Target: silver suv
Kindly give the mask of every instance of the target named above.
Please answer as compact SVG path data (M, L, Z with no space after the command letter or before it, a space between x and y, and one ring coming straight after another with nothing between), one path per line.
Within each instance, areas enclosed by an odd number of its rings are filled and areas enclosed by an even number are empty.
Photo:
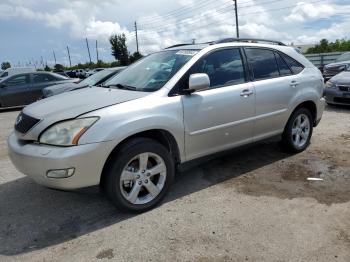
M10 135L8 142L11 159L18 170L33 178L36 182L52 188L69 189L100 185L114 204L125 210L140 212L152 208L164 197L173 181L176 169L183 163L215 153L279 135L285 148L293 152L303 151L309 144L313 129L321 119L324 107L322 74L309 61L292 48L271 41L267 44L243 42L233 39L226 39L217 42L195 45L177 45L147 56L111 79L102 87L93 87L62 94L37 102L24 108L16 120L14 133Z

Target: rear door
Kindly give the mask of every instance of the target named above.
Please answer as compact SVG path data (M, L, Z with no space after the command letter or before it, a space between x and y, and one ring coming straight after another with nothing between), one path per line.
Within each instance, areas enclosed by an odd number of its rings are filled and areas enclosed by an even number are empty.
M281 56L279 52L271 49L263 48L250 47L245 49L245 51L249 65L253 83L255 87L256 97L256 118L254 130L254 140L258 140L278 134L283 131L286 118L288 118L287 112L288 112L289 105L295 93L295 89L298 88L296 80L291 70Z
M3 108L4 107L8 107L26 105L27 103L27 98L30 87L30 78L29 74L20 74L10 77L4 82L2 83L6 85L0 89L0 94Z
M220 151L231 148L238 145L248 143L252 141L253 131L253 121L255 110L255 100L254 87L248 82L240 48L226 48L213 51L202 58L189 70L188 75L196 73L207 73L210 79L210 87L208 90L198 91L190 95L182 95L184 114L186 154L187 161L189 160ZM188 85L188 76L185 76L185 81Z
M54 85L58 83L59 83L59 79L50 74L46 73L36 73L32 74L32 81L31 94L29 98L30 99L30 103L34 102L42 98L43 94L42 90L46 87Z

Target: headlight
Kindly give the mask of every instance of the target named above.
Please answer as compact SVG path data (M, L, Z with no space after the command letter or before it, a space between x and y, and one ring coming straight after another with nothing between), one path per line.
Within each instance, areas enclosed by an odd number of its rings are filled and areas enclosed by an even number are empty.
M88 117L90 118L85 118L70 120L62 122L57 123L50 127L42 133L39 139L40 143L53 145L64 146L68 146L77 145L80 138L86 131L90 127L100 118L97 117Z
M333 82L329 81L327 81L325 85L326 88L335 88L336 86Z

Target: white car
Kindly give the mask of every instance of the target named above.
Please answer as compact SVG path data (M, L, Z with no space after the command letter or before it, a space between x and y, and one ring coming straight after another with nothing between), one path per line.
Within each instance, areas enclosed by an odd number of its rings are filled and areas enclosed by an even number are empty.
M294 49L278 42L273 44L248 43L235 39L226 39L216 42L193 45L177 45L147 56L139 60L106 82L103 86L87 88L65 93L42 100L24 108L16 120L15 131L8 139L10 157L17 169L31 177L39 183L52 188L69 189L100 185L114 204L123 209L136 212L145 211L155 206L169 191L177 169L184 164L208 155L277 136L281 139L285 148L295 153L305 150L309 145L313 130L321 119L324 108L323 90L324 86L322 74L312 63Z

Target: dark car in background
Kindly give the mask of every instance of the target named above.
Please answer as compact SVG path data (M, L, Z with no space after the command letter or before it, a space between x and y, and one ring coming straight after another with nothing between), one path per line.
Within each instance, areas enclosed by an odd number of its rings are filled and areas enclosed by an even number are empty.
M47 87L58 84L72 82L77 82L81 79L73 79L62 76L61 75L49 72L34 72L32 73L28 73L18 74L11 76L5 78L0 81L0 107L9 107L22 106L27 105L34 102L42 97L42 90Z
M346 52L337 58L336 62L324 66L323 71L323 75L325 80L328 80L339 73L348 69L350 69L350 52Z
M83 88L90 86L97 86L102 84L109 79L123 70L126 67L116 67L114 68L110 68L100 71L85 79L78 83L65 83L53 86L48 87L43 90L43 98L45 98L65 92Z
M338 74L330 79L326 84L324 92L324 95L327 103L333 105L331 104L342 105L350 105L350 68Z

